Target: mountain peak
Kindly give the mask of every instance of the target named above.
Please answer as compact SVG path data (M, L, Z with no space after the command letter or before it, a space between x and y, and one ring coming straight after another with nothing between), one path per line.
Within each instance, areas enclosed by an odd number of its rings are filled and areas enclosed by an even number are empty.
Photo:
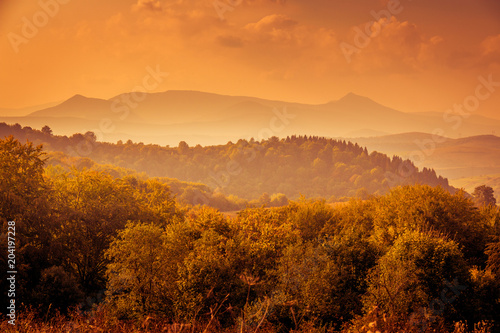
M352 92L350 92L338 100L336 101L339 102L366 102L375 103L372 99L356 94Z
M84 96L80 94L75 94L75 95L68 99L67 101L76 100L85 100L90 98Z
M77 94L57 105L30 113L29 116L42 117L48 116L51 117L71 117L84 118L92 114L101 118L103 113L110 109L108 101L96 98L91 98L78 94Z
M79 94L75 94L75 95L66 100L59 105L78 105L83 102L90 100L92 98L89 98Z

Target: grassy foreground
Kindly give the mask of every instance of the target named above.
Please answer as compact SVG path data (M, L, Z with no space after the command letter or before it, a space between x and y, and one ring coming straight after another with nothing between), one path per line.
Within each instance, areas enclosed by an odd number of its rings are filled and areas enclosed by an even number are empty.
M230 328L221 328L216 318L207 322L194 324L172 323L163 319L159 319L149 316L140 320L130 321L118 320L107 312L106 308L101 306L93 311L87 313L77 310L73 310L67 315L62 315L58 312L49 316L49 313L43 315L34 310L22 311L16 319L16 325L11 325L5 320L0 323L0 332L38 333L57 333L61 332L78 333L108 332L113 333L147 333L151 332L186 333L228 333L232 332L273 333L280 331L268 323L261 323L256 327L249 327L241 326ZM363 333L458 333L494 333L492 322L484 321L475 324L473 328L467 330L466 323L457 321L451 330L444 327L425 327L425 323L421 327L397 326L392 323L388 325L385 316L378 318L373 310L370 316L354 321L341 330L323 327L316 327L311 323L305 323L296 329L292 329L288 332L303 333L325 333L329 332L348 333L358 332ZM368 319L374 319L370 323Z

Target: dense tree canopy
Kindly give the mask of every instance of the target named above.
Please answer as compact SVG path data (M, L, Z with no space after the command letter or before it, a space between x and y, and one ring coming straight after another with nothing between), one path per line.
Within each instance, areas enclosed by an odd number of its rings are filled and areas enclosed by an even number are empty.
M37 208L37 203L41 197L44 189L43 184L43 154L41 146L34 147L32 143L22 144L11 136L4 140L0 140L0 214L4 217L11 220L32 213ZM31 204L27 205L28 201Z
M378 152L369 153L367 149L347 141L308 136L293 136L281 139L274 137L263 141L241 140L235 143L229 142L225 145L201 147L201 146L190 147L184 142L180 142L178 147L162 147L158 145L128 142L124 144L114 144L96 141L92 133L76 134L70 137L50 135L47 131L40 131L13 125L0 124L0 135L12 135L21 140L28 139L36 143L44 143L47 150L63 152L68 155L90 158L96 162L103 164L111 164L145 173L152 177L166 177L203 184L227 196L234 195L248 200L260 198L263 193L267 193L271 196L280 192L289 198L296 199L303 195L310 197L338 198L359 196L364 199L371 194L384 194L393 186L419 183L434 186L440 185L450 191L454 191L442 177L436 175L435 171L427 168L420 170L411 162L395 156L391 158ZM193 189L186 193L185 199L194 203L208 201Z
M477 207L461 190L453 194L438 186L408 185L394 188L385 194L330 205L325 199L278 200L284 205L278 207L249 207L228 215L206 205L189 206L179 201L165 182L132 172L111 168L106 170L54 166L44 169L42 150L9 138L0 141L0 167L2 239L6 239L7 219L15 219L19 300L42 311L47 319L54 310L88 316L88 321L103 318L99 323L136 323L135 330L149 322L185 323L197 331L223 331L255 332L265 328L270 332L311 331L315 328L340 332L367 332L373 329L390 332L413 332L417 328L422 332L450 332L453 325L477 324L499 331L498 323L493 323L500 315L499 249L500 237L500 209L494 206ZM272 140L254 144L286 147L286 141ZM278 196L262 195L262 203L273 202ZM302 138L302 144L315 145L316 140ZM78 160L84 164L96 167L92 160ZM4 278L0 283L3 292L8 289ZM2 254L1 269L5 270L6 259ZM71 312L71 306L78 306L82 312ZM5 240L0 250L7 253ZM203 185L195 185L192 189L202 189Z

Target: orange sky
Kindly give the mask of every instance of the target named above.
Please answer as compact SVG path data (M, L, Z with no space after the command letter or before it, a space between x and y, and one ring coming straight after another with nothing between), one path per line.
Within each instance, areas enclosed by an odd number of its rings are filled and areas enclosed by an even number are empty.
M318 104L337 99L351 91L371 98L385 105L404 111L444 111L476 94L479 76L498 82L498 86L482 87L480 102L473 112L500 119L500 2L496 0L395 0L157 0L39 0L0 0L0 108L15 108L64 100L77 93L92 97L109 98L142 84L148 66L170 74L154 90L187 89L234 95L242 95ZM360 37L359 31L365 31L365 37Z

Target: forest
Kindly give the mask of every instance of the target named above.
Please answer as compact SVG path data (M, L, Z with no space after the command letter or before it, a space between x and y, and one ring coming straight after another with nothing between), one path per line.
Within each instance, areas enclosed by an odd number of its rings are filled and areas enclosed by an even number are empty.
M178 147L162 147L158 145L128 142L114 144L98 141L94 133L76 134L69 137L53 135L51 129L47 126L38 130L16 124L11 126L0 122L0 137L11 135L22 142L28 140L36 145L43 144L46 151L57 152L53 165L66 156L80 158L80 165L85 166L94 163L111 165L144 173L150 177L164 177L197 184L204 184L217 193L226 196L234 196L247 200L259 199L265 192L268 196L279 195L292 199L297 199L302 195L309 197L322 197L332 202L341 201L351 197L366 199L369 195L385 194L391 187L418 183L434 186L439 185L451 192L456 191L448 183L447 179L437 176L434 170L426 168L419 170L410 160L404 160L397 156L390 157L375 151L370 153L364 148L350 142L318 137L294 136L281 139L273 136L267 140L256 141L252 139L216 146L200 146L190 147L184 142L180 142ZM185 186L183 200L193 204L206 203L196 186Z
M424 173L417 170L390 189L381 190L384 171L398 171L400 160L376 153L368 154L363 148L328 139L297 137L259 142L245 141L218 147L162 147L128 143L115 145L95 142L87 157L106 163L115 158L119 166L136 168L141 173L100 170L83 165L68 167L49 162L47 151L63 148L75 138L56 137L45 129L47 147L11 137L0 139L0 175L1 271L7 272L7 228L15 222L16 290L16 327L11 326L6 315L0 324L1 331L44 332L446 332L500 332L500 212L488 187L480 188L471 196L460 190L452 190L430 170ZM281 191L294 199L275 207L249 205L235 213L228 214L207 205L191 204L179 200L165 181L145 175L159 176L160 165L172 170L171 177L186 170L201 170L217 162L240 161L238 145L254 147L256 158L240 173L255 178L248 191L270 190L280 182L295 181L287 169L304 161L304 174L296 177L298 182L310 182L308 170L317 158L324 163L316 181L329 188L328 180L335 179L331 187L340 186L351 173L357 177L351 183L354 189L365 188L370 195L331 205L308 188L298 196L293 192ZM7 312L8 280L1 279L2 312ZM334 163L344 163L344 174L335 176ZM238 176L223 189L237 192ZM41 134L33 130L20 128L28 136ZM274 185L265 178L282 177ZM280 171L264 169L282 165ZM431 183L424 183L420 177L429 177Z

